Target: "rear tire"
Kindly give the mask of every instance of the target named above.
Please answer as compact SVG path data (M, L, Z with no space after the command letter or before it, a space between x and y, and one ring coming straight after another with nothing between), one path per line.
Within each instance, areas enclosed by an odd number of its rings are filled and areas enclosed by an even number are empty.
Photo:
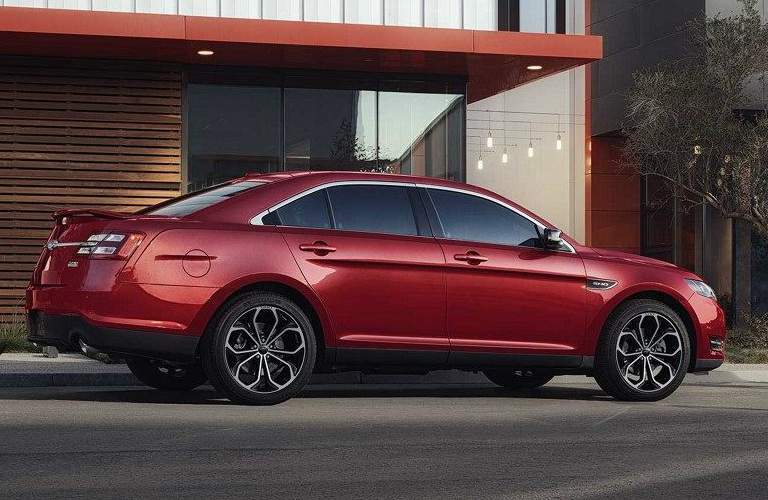
M691 355L690 342L686 326L678 314L666 304L650 299L630 300L619 306L605 324L596 353L594 376L597 382L605 392L617 399L627 401L657 401L665 398L674 392L682 382L687 372Z
M304 311L292 301L281 295L269 292L252 292L240 296L229 302L215 318L202 346L203 367L213 386L233 402L252 405L271 405L280 403L298 394L308 382L314 368L316 356L316 338L312 325Z
M545 372L539 372L527 369L504 369L490 369L483 372L490 381L509 390L518 391L531 390L542 386L549 382L554 376Z
M146 385L160 390L181 391L186 391L191 390L203 384L208 380L200 365L173 365L162 361L140 358L126 359L126 363L131 371L140 381Z

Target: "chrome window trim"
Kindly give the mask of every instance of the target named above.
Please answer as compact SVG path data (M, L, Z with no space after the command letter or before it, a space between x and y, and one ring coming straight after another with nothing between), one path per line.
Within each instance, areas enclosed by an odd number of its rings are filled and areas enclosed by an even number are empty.
M524 218L543 230L547 226L541 222L526 214L521 212L514 207L508 204L489 196L472 191L460 188L437 185L426 183L420 183L393 181L378 181L354 180L352 181L336 181L330 182L313 187L294 195L283 201L259 213L250 219L249 223L252 225L264 225L263 218L272 212L298 199L320 190L337 186L356 185L379 185L412 187L450 191L477 197L493 202L507 209ZM567 253L576 253L572 245L568 241L562 240L567 247L567 250L555 250ZM441 238L435 237L438 239L448 239L446 238ZM476 242L479 243L488 243L486 242Z

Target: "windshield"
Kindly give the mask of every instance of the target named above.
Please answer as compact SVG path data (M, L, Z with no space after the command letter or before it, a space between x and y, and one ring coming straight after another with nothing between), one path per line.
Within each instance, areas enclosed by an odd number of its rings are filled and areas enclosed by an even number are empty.
M139 212L144 214L177 217L182 217L212 206L246 191L258 187L264 182L248 181L217 186L209 189L182 196L162 203Z

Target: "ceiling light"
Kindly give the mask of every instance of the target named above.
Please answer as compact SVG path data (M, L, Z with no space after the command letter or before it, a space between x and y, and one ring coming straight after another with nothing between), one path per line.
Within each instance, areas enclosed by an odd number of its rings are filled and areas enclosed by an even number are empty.
M501 162L504 164L508 163L508 154L506 150L507 149L505 149L502 155Z
M529 143L528 152L528 156L529 158L533 158L534 156L534 150L532 142Z
M478 170L482 170L484 168L484 164L481 154L478 158L477 164L477 168Z
M488 148L493 148L493 139L491 131L489 129L489 133L487 139L486 144Z
M562 150L562 139L560 135L558 134L556 142L556 149L559 150L557 151Z
M203 56L210 56L214 55L214 50L204 49L202 50L198 50L197 53L198 55Z
M543 66L539 65L528 65L526 69L530 71L538 71L543 69Z

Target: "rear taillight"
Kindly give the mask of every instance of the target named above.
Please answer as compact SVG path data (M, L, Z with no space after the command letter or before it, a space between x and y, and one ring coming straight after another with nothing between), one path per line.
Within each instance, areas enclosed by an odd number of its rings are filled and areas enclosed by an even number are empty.
M92 258L103 258L126 259L131 255L140 244L144 237L143 233L98 233L90 236L85 242L81 243L77 253L79 255L86 255Z

